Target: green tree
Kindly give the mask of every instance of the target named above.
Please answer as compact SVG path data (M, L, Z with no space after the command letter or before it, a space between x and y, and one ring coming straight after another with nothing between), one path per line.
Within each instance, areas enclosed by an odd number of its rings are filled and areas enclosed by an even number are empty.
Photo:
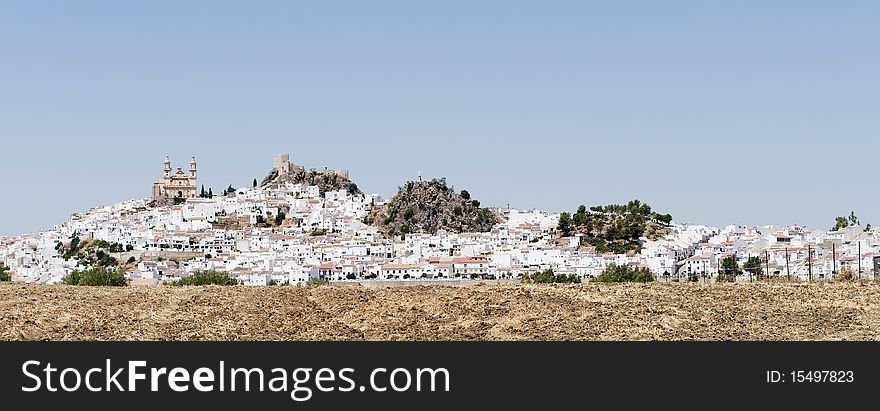
M856 219L853 213L849 218L847 217L835 217L835 225L832 229L832 231L838 231L846 228L850 226L853 219L857 221L857 217Z
M461 197L465 200L470 200L471 198L470 193L466 190L462 190L460 193Z
M199 197L204 198L206 197L206 193L204 185L202 185L201 188Z
M653 215L653 219L663 224L668 226L671 224L673 217L669 214L662 214L654 213Z
M749 273L754 277L759 279L763 277L763 266L760 258L754 256L748 258L746 262L743 265L744 271Z
M582 226L586 224L587 220L586 208L585 205L580 205L577 209L572 218L573 226Z
M209 197L207 198L213 198L213 195L212 188L209 188L207 196Z
M279 211L278 215L276 215L275 220L275 225L277 226L281 226L286 218L286 213L285 215L284 211Z
M170 285L175 286L194 286L215 285L230 286L239 284L238 280L229 276L228 272L220 271L210 270L208 271L196 271L191 275L187 277L184 277L177 281L170 282Z
M62 278L61 284L79 286L124 286L126 283L123 272L119 268L103 267L98 267L84 270L76 270Z
M257 188L257 181L255 178L253 181L252 187L253 185L253 188Z
M851 211L851 213L849 217L848 218L850 225L851 226L855 226L859 225L859 220L857 216L855 215L854 211Z
M717 276L717 282L734 282L737 275L741 274L741 271L736 261L736 257L732 255L722 259L720 270Z
M571 236L571 218L569 212L562 212L559 218L558 226L558 230L561 232L562 236Z
M597 277L592 280L595 282L654 282L654 276L648 268L642 267L632 267L625 265L617 265L612 263L601 272Z
M10 282L11 280L11 276L10 269L3 264L0 264L0 282Z

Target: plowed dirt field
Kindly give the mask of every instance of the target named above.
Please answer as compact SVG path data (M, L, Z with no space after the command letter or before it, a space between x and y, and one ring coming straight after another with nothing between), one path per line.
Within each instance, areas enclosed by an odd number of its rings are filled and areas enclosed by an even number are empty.
M880 285L839 283L785 284L666 284L588 284L551 286L483 285L462 287L432 286L368 288L358 286L288 287L130 287L104 288L10 284L0 285L0 340L746 340L880 340Z

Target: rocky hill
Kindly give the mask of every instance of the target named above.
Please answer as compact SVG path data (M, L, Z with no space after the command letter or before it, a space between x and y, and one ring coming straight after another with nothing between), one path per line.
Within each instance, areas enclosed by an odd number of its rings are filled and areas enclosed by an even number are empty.
M669 226L673 218L668 214L660 214L653 211L649 205L635 199L626 204L620 205L595 206L588 209L583 205L579 206L576 212L572 214L565 212L561 214L559 222L558 231L560 237L568 237L577 235L581 237L580 248L591 248L600 253L614 253L619 254L640 252L641 247L640 238L657 239L669 233Z
M397 194L384 205L375 207L363 222L377 227L385 236L393 236L411 233L435 233L440 229L452 232L488 232L499 219L491 210L480 207L479 201L472 199L467 191L456 192L446 185L445 179L417 182L409 181L402 186Z
M277 187L281 184L288 182L297 184L314 185L318 186L321 195L328 191L334 191L344 189L351 195L363 195L362 191L359 189L355 183L344 177L334 173L329 173L318 170L295 169L285 173L279 173L278 169L273 169L263 180L260 187Z

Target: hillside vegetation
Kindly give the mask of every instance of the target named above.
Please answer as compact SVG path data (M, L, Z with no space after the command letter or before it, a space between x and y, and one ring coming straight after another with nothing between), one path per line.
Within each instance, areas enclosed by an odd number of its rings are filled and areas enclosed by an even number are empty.
M579 234L582 236L580 248L593 247L598 253L614 253L621 254L640 251L641 246L638 238L643 237L654 239L661 237L669 232L668 228L672 221L672 216L668 214L660 214L652 211L651 206L635 199L626 204L620 205L594 206L587 210L586 206L580 205L574 214L563 212L560 216L558 230L560 236L567 237Z
M472 199L469 193L465 190L458 192L447 186L445 178L419 182L409 181L399 188L399 192L384 205L375 207L365 219L364 223L376 226L385 236L394 236L412 233L436 233L439 229L457 233L468 232L488 232L499 219L490 209L481 208L478 200Z

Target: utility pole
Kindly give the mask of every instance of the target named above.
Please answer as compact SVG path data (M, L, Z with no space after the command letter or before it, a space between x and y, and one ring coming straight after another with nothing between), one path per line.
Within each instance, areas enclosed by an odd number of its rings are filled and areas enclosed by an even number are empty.
M832 277L837 274L836 255L836 246L833 242L832 245L832 259L833 263L832 272Z
M789 258L789 254L787 246L785 249L786 270L786 277L789 281L790 279Z
M770 275L769 264L769 250L765 250L766 264L766 270L765 277L766 275L768 279Z
M753 272L749 271L749 282L753 282L752 273ZM751 260L751 254L749 254L748 257L747 262Z
M809 280L811 283L812 279L812 254L811 245L808 244L808 266Z
M858 241L858 252L857 250L858 256L857 255L858 262L858 279L861 280L862 267L861 254L861 241Z

